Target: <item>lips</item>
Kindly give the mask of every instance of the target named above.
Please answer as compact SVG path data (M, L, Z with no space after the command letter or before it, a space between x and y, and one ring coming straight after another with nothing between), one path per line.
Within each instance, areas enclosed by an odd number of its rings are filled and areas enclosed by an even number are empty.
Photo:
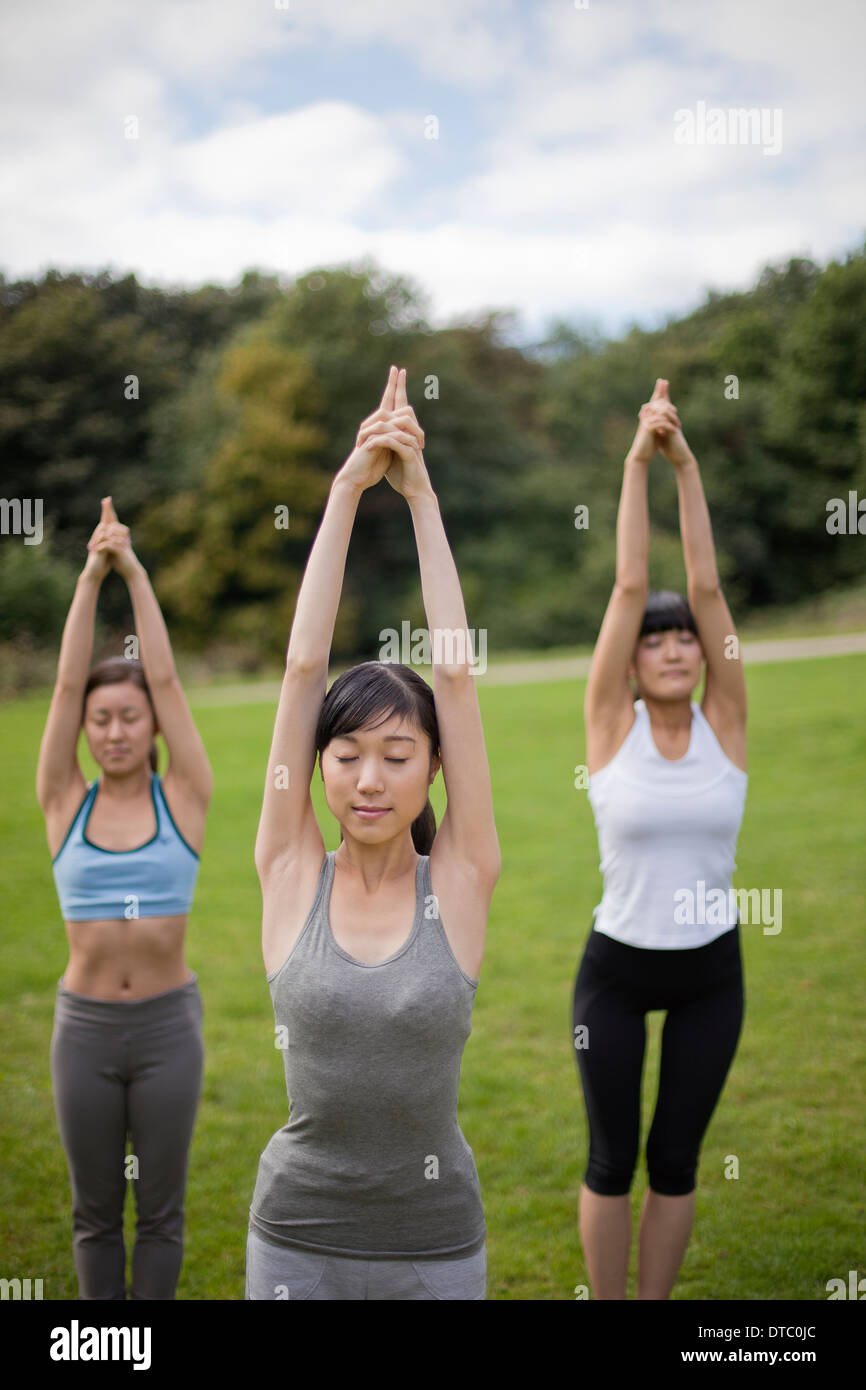
M363 819L374 820L388 813L390 808L364 807L352 807L354 813Z

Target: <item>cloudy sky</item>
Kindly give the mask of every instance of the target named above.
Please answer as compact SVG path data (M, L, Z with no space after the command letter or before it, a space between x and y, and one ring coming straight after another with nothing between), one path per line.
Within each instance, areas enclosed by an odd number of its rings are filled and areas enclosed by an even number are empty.
M764 264L806 253L821 263L861 246L866 232L866 107L863 72L866 5L857 0L486 0L319 0L4 0L0 9L0 268L8 278L41 274L46 268L133 271L147 284L231 283L252 266L291 277L312 267L374 259L384 269L409 275L426 292L434 324L494 307L517 312L516 340L538 337L554 315L617 334L632 321L651 326L702 301L707 288L747 287ZM737 109L764 113L740 127Z

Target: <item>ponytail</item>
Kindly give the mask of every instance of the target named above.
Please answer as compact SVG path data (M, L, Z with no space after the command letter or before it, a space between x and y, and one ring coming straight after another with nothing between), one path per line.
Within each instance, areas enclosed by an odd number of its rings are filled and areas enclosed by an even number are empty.
M411 832L414 846L417 854L429 856L437 831L437 827L434 810L428 796L426 804L419 815L412 823Z

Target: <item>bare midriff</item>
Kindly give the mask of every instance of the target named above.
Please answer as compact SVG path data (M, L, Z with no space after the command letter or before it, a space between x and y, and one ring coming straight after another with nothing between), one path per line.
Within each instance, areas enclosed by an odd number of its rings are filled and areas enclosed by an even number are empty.
M70 947L70 958L63 977L63 985L71 992L95 998L114 1000L142 999L182 986L193 977L185 960L184 941L187 919L186 914L160 917L71 921L65 923Z

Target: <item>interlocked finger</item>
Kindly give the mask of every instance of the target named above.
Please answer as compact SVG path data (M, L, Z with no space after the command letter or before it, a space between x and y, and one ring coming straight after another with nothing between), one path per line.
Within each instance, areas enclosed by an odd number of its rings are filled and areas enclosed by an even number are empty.
M392 415L391 418L385 418L364 423L358 431L357 440L357 446L362 447L371 435L395 429L411 439L422 447L424 442L424 434L416 420L404 418L399 420Z
M403 430L393 428L372 433L366 438L365 447L378 447L387 448L393 446L393 442L397 441L420 452L419 441L415 435Z

